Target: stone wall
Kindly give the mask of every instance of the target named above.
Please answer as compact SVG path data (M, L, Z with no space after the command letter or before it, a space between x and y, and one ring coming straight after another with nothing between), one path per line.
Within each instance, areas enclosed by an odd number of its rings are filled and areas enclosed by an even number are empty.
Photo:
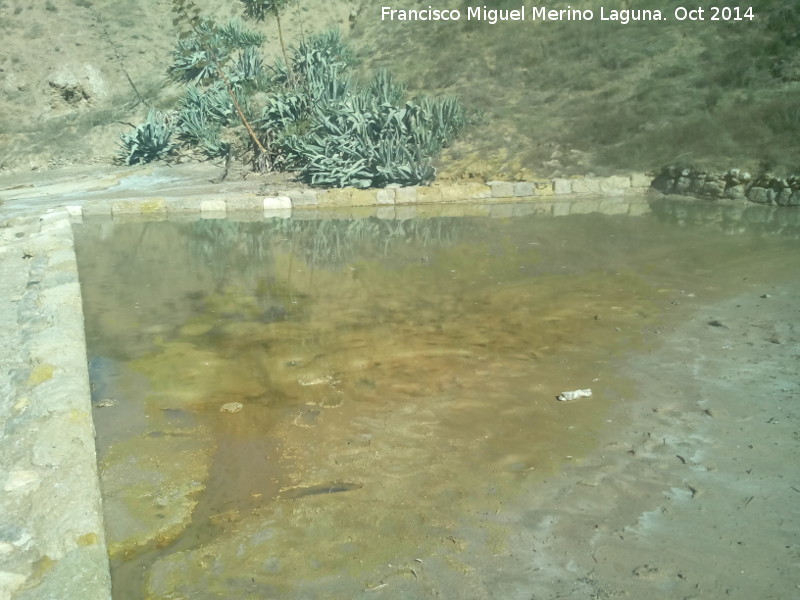
M608 198L641 196L650 188L651 180L645 173L603 178L588 177L520 182L491 181L487 183L467 182L449 184L440 182L430 186L391 186L380 189L337 188L325 189L298 187L287 189L276 189L262 195L250 193L183 194L179 197L142 197L141 192L134 198L88 202L67 207L72 216L141 214L158 218L183 213L223 214L229 212L270 210L287 211L319 208L372 207L389 210L410 208L418 205L455 204L502 204L531 201L539 203L572 198Z
M111 587L96 462L80 288L70 220L64 211L5 222L0 230L0 295L6 303L0 314L0 441L0 600L51 600L72 599L111 600Z
M652 183L654 188L666 194L675 194L712 199L746 200L760 204L773 204L781 206L800 206L800 174L785 178L780 178L765 174L754 176L747 172L739 169L732 169L726 172L710 172L697 169L669 166L662 169Z

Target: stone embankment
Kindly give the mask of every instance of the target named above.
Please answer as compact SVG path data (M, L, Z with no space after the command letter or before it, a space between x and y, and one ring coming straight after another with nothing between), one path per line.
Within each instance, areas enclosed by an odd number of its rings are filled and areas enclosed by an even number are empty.
M664 168L652 182L652 187L665 194L675 194L712 199L746 200L760 204L774 204L780 206L800 206L800 175L783 178L774 177L768 174L754 176L747 172L739 169L732 169L722 174L695 169L669 166Z
M190 194L177 197L171 195L155 196L138 194L135 198L122 198L93 202L82 202L66 207L72 216L147 214L157 218L176 214L200 212L209 215L243 211L289 211L296 209L375 207L387 218L395 218L394 208L411 218L415 206L466 204L488 205L532 201L537 203L581 197L598 199L640 196L650 188L651 178L644 173L603 178L593 177L516 182L494 181L486 183L467 182L426 186L391 186L379 189L338 188L324 189L302 187L269 189L266 193Z
M53 600L70 599L109 600L111 596L108 563L96 462L80 288L71 225L64 210L52 213L15 219L0 224L0 295L5 303L0 316L0 444L0 600Z

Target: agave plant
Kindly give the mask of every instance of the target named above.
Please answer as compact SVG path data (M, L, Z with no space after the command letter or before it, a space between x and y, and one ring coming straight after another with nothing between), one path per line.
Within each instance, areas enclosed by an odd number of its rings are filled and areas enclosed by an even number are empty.
M262 34L245 30L239 22L231 21L226 25L220 26L208 20L200 20L195 27L193 33L179 40L176 48L173 52L173 64L169 70L170 75L177 81L185 83L202 84L211 82L219 77L219 68L229 62L233 56L259 46L264 42L265 38ZM252 63L252 51L250 59Z
M366 90L370 96L375 98L380 104L395 105L401 102L406 94L406 89L404 85L397 81L391 73L385 69L381 69L376 72L367 85Z
M145 163L164 158L174 151L177 146L172 140L173 129L170 123L170 118L161 112L151 108L144 123L134 128L134 132L122 133L121 138L119 157L121 161L128 165Z
M248 32L235 20L224 26L199 18L199 10L191 0L173 0L181 16L191 24L191 32L178 43L170 73L177 79L190 84L178 114L177 126L181 141L199 147L209 158L230 155L233 129L241 124L247 131L256 164L295 170L301 179L313 185L332 187L379 187L394 183L408 185L429 183L434 177L433 159L467 123L463 107L456 98L419 98L409 102L406 88L386 70L379 70L363 87L355 84L349 73L356 57L338 31L332 30L301 41L275 65L273 76L268 76L258 47L264 40L260 34ZM286 0L242 0L247 17L263 20L271 12L278 18ZM140 142L130 156L138 157Z

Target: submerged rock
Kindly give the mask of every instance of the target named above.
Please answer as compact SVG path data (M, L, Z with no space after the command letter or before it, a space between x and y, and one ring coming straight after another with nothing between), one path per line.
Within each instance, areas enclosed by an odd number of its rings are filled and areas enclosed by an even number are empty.
M204 489L210 462L210 450L213 446L208 432L201 428L192 428L192 435L184 436L171 435L136 437L112 446L99 465L109 554L112 558L129 557L151 544L166 544L178 537L191 522L192 513L197 503L198 493Z

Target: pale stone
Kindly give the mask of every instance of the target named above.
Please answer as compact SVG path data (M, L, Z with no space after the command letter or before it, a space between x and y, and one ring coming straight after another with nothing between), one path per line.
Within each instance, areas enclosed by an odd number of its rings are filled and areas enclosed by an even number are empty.
M720 180L707 181L703 184L701 191L704 195L715 197L719 197L723 195L724 191L724 182Z
M354 188L338 188L329 190L325 195L319 198L319 204L323 206L348 207L349 206L362 206L375 204L375 194L374 190L365 190Z
M652 178L646 174L642 173L634 173L630 175L630 186L637 188L649 188L652 182Z
M0 598L11 598L13 593L20 589L26 581L26 577L20 574L6 571L0 571Z
M285 209L292 209L292 202L290 198L286 196L278 196L276 197L265 197L263 200L263 206L264 210Z
M18 470L9 472L9 474L4 487L4 492L10 492L18 490L22 488L27 488L29 492L38 488L40 483L40 476L36 471L30 470Z
M491 198L491 188L485 184L474 182L468 182L456 185L445 185L439 186L441 201L449 203L470 203L477 199L479 200Z
M111 214L112 210L112 206L111 202L105 201L93 201L88 203L82 207L82 213L84 216L93 215L98 215L107 216Z
M530 197L534 195L534 184L531 182L515 182L514 185L514 197Z
M548 180L541 180L539 181L534 181L533 183L535 191L535 196L550 196L554 195L553 183Z
M746 199L746 187L743 183L726 188L724 192L725 197L731 199L735 200ZM706 191L705 189L702 191Z
M572 192L575 194L593 194L600 193L600 180L596 178L582 178L580 179L576 179L572 181Z
M487 185L482 183L472 182L467 182L459 186L459 190L461 190L464 196L466 196L470 199L484 199L492 197L492 189Z
M171 199L167 206L168 213L184 213L199 212L201 209L201 201L196 198L174 198L176 199Z
M765 188L758 187L754 187L749 190L748 198L751 202L763 204L772 204L774 193L773 191Z
M347 207L363 205L364 194L371 194L371 190L362 190L354 188L334 188L329 190L325 196L320 198L320 205L342 207Z
M629 177L625 176L611 176L601 180L600 184L601 188L601 192L606 193L612 192L614 193L631 187L631 181Z
M137 214L144 215L159 215L166 214L167 210L167 203L165 199L150 199L145 201L135 200L124 200L112 202L111 211L113 215Z
M213 200L202 200L200 203L200 208L201 212L220 212L224 213L226 210L226 204L225 200L219 199L215 199Z
M334 380L332 376L328 375L307 375L299 377L297 381L303 386L312 386L326 384L333 384L338 382Z
M226 200L226 211L256 211L263 208L263 200L257 197L243 198L228 197Z
M404 187L396 188L395 193L396 194L395 198L396 204L411 204L417 202L417 186L410 186L408 187Z
M319 204L318 195L319 194L325 195L325 191L305 190L290 190L292 191L280 192L280 196L286 196L290 198L293 207L308 206L313 206Z
M376 201L378 205L394 205L395 203L396 193L395 188L385 188L377 191L376 197Z
M779 191L775 194L774 201L777 205L782 206L788 206L792 195L792 190L788 187L784 187Z
M554 194L559 195L563 195L572 193L572 184L571 180L558 178L553 180L553 188Z
M108 90L100 70L90 64L77 65L73 64L64 64L51 74L47 82L50 88L56 90L62 102L69 105L89 105L94 101L108 96Z
M491 196L494 198L509 198L514 197L514 182L492 181L486 183L491 189Z
M353 188L351 192L351 206L374 206L376 203L376 189L363 189Z

